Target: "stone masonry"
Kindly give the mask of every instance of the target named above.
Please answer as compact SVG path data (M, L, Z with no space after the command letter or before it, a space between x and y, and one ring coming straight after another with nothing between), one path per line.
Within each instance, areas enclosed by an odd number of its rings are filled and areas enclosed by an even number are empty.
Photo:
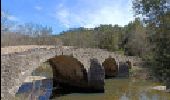
M48 48L32 48L25 51L19 52L9 53L5 54L1 53L1 99L4 100L13 100L14 97L19 88L26 78L27 76L31 75L32 71L36 69L41 63L46 61L51 58L52 58L57 55L71 55L83 64L88 73L88 80L91 82L101 82L102 86L104 82L104 67L103 69L102 64L105 60L105 59L110 57L115 58L115 59L119 66L119 62L124 62L129 61L136 64L138 62L140 62L140 59L135 57L130 57L117 54L113 52L109 52L105 50L97 49L92 49L88 48L84 49L85 48L64 47L53 47L55 46ZM92 63L92 60L95 60L95 62ZM98 64L96 66L93 64ZM92 68L91 68L93 65L94 67Z

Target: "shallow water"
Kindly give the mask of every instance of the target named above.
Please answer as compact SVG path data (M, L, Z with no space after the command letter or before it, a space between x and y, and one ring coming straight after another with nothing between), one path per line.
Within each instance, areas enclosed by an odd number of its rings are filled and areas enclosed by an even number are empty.
M53 83L51 79L43 79L45 80L40 80L30 83L25 83L21 86L20 87L17 93L16 94L16 99L23 100L47 100L49 99L51 94L52 94L53 85L52 85Z
M163 91L150 90L149 87L152 86L160 85L159 83L155 83L143 80L139 80L121 79L109 79L105 80L105 92L103 93L74 93L64 94L61 96L54 96L53 100L170 100L170 93L167 93ZM52 80L50 79L44 79L46 80L38 81L34 82L34 86L33 83L26 83L22 85L19 89L18 93L16 95L17 98L21 98L18 100L23 100L24 97L24 100L48 100L50 96L52 93L53 86L52 84Z
M170 100L170 93L166 93L162 91L160 91L150 90L149 87L152 86L158 85L158 83L156 83L145 81L137 80L139 81L134 81L127 79L109 79L105 81L105 93L101 93L85 94L76 93L68 94L69 95L59 97L54 99L55 100Z
M103 93L70 93L64 94L55 90L59 93L57 94L52 91L56 89L54 89L52 79L50 79L53 75L52 74L52 70L49 66L48 63L44 63L42 67L40 67L33 72L32 75L39 76L44 76L48 78L48 79L47 79L36 81L33 83L24 83L19 89L17 94L16 95L16 100L48 100L53 93L53 100L170 100L170 93L167 93L163 91L152 90L148 88L162 84L159 83L152 82L150 81L142 80L122 79L118 78L110 79L106 79L105 82L105 92Z

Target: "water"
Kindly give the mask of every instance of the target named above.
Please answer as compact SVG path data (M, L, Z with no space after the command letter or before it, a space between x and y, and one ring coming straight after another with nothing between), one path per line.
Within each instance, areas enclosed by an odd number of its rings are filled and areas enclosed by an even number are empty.
M44 76L48 78L40 81L36 81L32 83L24 83L19 89L17 94L16 95L16 100L49 100L50 97L53 93L53 100L170 100L170 93L167 93L163 91L159 91L148 89L152 86L162 85L159 83L157 83L146 80L138 80L113 78L115 79L106 79L105 82L105 92L103 93L64 93L64 94L57 90L57 95L56 92L52 92L55 90L53 86L52 76L52 70L49 66L48 63L46 63L44 64L33 72L32 75L39 76Z
M40 80L30 83L25 83L22 85L20 87L16 95L16 98L20 100L47 100L49 99L51 94L52 94L53 85L52 85L53 83L51 79L43 79L45 80Z
M167 92L152 90L148 88L151 86L161 85L158 83L154 83L149 81L141 80L120 79L108 79L106 80L105 81L105 92L103 93L72 93L64 94L59 96L59 95L54 96L53 100L170 100L170 93L165 93ZM18 93L16 95L17 98L21 98L18 100L48 100L50 96L52 93L53 88L52 81L51 79L44 79L46 80L38 81L34 82L34 86L33 88L33 83L26 83L22 85L19 89Z
M167 93L159 91L150 90L149 87L152 86L157 85L157 83L156 83L145 81L138 80L134 81L127 79L109 79L105 81L105 93L101 93L87 94L74 93L66 95L67 96L62 96L55 99L53 100L170 100L170 93Z

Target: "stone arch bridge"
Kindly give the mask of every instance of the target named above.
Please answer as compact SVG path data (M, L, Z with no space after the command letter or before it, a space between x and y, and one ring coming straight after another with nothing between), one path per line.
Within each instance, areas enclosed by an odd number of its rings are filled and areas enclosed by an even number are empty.
M108 58L114 58L118 66L119 69L120 65L120 62L124 62L129 61L132 63L132 68L135 63L140 61L140 59L139 58L126 56L120 55L113 52L109 52L105 50L97 49L92 49L88 48L84 49L85 48L79 48L69 47L63 46L65 47L61 47L41 48L33 48L20 52L16 52L5 54L1 53L1 99L8 100L13 100L13 98L21 85L24 81L27 76L31 75L32 71L36 69L41 63L46 61L51 58L54 58L55 56L64 55L70 55L74 58L75 58L82 63L87 72L88 76L88 82L90 82L93 84L97 84L97 83L101 84L101 88L104 88L104 76L105 74L103 66L102 68L102 63Z

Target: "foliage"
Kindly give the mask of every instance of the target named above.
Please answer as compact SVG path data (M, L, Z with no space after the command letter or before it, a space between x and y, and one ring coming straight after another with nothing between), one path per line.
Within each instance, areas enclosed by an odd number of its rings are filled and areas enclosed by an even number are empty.
M145 26L144 28L142 23L138 18L136 19L135 20L135 21L128 24L125 28L126 35L125 33L124 38L124 40L123 40L125 51L126 54L134 56L137 55L141 57L143 57L144 56L146 51L147 51L146 46L147 48L147 39L146 30Z
M63 41L64 45L68 45L81 47L96 48L106 49L112 51L118 50L122 47L120 46L121 42L122 32L122 27L120 27L117 25L114 26L110 25L99 25L101 26L90 29L84 28L79 28L70 30L63 32L62 31L61 37Z
M148 32L148 36L151 44L152 44L152 47L151 52L153 52L150 60L152 65L152 69L157 79L166 83L167 85L170 84L170 33L169 35L170 31L170 5L168 1L169 0L133 0L134 11L137 12L134 14L138 15L140 14L144 16L143 19L143 20L146 24L149 30ZM170 89L170 86L169 87Z

